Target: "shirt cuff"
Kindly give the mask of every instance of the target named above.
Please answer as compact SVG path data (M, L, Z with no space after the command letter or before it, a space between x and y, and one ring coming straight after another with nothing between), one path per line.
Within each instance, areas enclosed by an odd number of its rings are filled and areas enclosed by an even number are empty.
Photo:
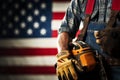
M67 27L60 27L58 33L67 32L69 32L69 28Z

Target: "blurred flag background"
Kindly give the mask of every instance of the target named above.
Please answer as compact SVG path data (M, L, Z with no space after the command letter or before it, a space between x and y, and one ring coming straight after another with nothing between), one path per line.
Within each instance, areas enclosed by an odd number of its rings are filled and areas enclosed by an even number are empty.
M55 55L57 54L56 44L57 42L57 30L60 25L60 23L65 13L65 11L68 5L70 0L0 0L0 80L57 80L57 78L54 66L56 59Z

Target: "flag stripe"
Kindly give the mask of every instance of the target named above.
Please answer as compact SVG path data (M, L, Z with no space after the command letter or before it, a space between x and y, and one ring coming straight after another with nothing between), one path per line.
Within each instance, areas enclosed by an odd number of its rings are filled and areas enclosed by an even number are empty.
M31 37L27 39L28 38L24 38L20 39L20 38L9 39L5 40L7 39L0 40L0 48L1 46L0 53L0 71L1 75L4 75L5 73L5 76L0 76L0 80L57 80L56 72L54 66L54 65L56 61L57 47L57 38L56 38L58 34L57 31L61 23L61 21L63 18L66 10L69 4L69 1L71 0L53 0L52 5L52 18L51 25L45 25L45 27L40 24L41 30L41 34L44 34L46 30L48 33L47 28L48 28L52 29L52 33L50 37L32 38ZM28 16L28 15L26 11L25 17L28 17L28 22L32 17L34 20L34 14L33 16ZM48 21L47 16L42 16L41 19L43 22L46 18ZM36 10L34 10L35 14L40 13ZM43 4L42 3L43 10L45 9L45 5ZM30 3L29 6L27 7L30 7ZM26 25L28 24L26 23L25 23ZM16 26L15 24L14 28ZM41 11L40 14L42 13ZM33 25L36 26L38 25ZM24 16L23 14L22 16ZM35 16L37 16L36 14ZM14 17L13 15L12 17ZM27 27L29 27L28 25ZM23 11L24 13L24 10ZM26 26L25 27L26 29ZM9 77L6 77L7 76Z
M52 21L52 37L55 38L58 36L58 30L60 26L61 22L61 19L57 18L59 19L53 20ZM59 15L58 14L58 16L59 16Z
M13 48L5 50L7 49L3 48L1 49L0 47L0 55L3 56L38 56L51 55L56 55L57 53L57 49L55 48L30 48L32 49L28 48L17 48L19 49L15 48L13 50Z
M58 29L60 26L62 20L52 20L52 30L55 31L53 30L58 30Z
M6 66L8 67L4 66L0 66L0 74L12 74L16 75L20 74L24 75L22 74L30 74L28 75L35 74L33 75L38 74L55 74L56 72L54 66Z
M29 39L8 39L0 40L0 47L3 48L56 48L57 47L56 42L57 44L57 38L33 38Z
M54 12L53 14L53 18L52 16L53 20L58 20L59 18L59 20L63 18L65 13L66 12ZM57 26L56 25L56 27L57 27Z
M65 12L69 4L69 1L64 2L60 1L62 2L53 2L52 12L54 13L55 12Z
M41 75L37 74L39 75L2 75L1 73L0 78L0 80L58 80L56 75L51 75L53 74L48 75L44 75L40 74Z
M0 57L0 66L54 66L54 65L56 62L56 56L54 55L55 56L48 55L50 56L8 56Z
M52 37L57 37L58 35L58 31L57 30L53 30L52 33Z

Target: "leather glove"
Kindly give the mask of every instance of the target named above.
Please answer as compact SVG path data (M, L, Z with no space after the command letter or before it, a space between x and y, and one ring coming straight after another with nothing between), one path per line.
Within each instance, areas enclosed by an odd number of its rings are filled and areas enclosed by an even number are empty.
M56 67L57 71L56 69L57 72L56 72L59 79L60 80L77 80L78 78L77 71L76 70L82 71L81 70L80 65L78 63L75 59L71 58L70 59L70 55L69 51L61 51L57 56L57 60L58 58L57 63L57 69Z

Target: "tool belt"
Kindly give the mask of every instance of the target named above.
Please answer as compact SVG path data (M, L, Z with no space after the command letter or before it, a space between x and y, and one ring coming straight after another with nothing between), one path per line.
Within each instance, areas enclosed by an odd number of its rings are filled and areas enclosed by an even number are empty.
M120 59L112 58L108 58L110 59L106 59L106 60L108 64L108 65L113 66L120 66Z

